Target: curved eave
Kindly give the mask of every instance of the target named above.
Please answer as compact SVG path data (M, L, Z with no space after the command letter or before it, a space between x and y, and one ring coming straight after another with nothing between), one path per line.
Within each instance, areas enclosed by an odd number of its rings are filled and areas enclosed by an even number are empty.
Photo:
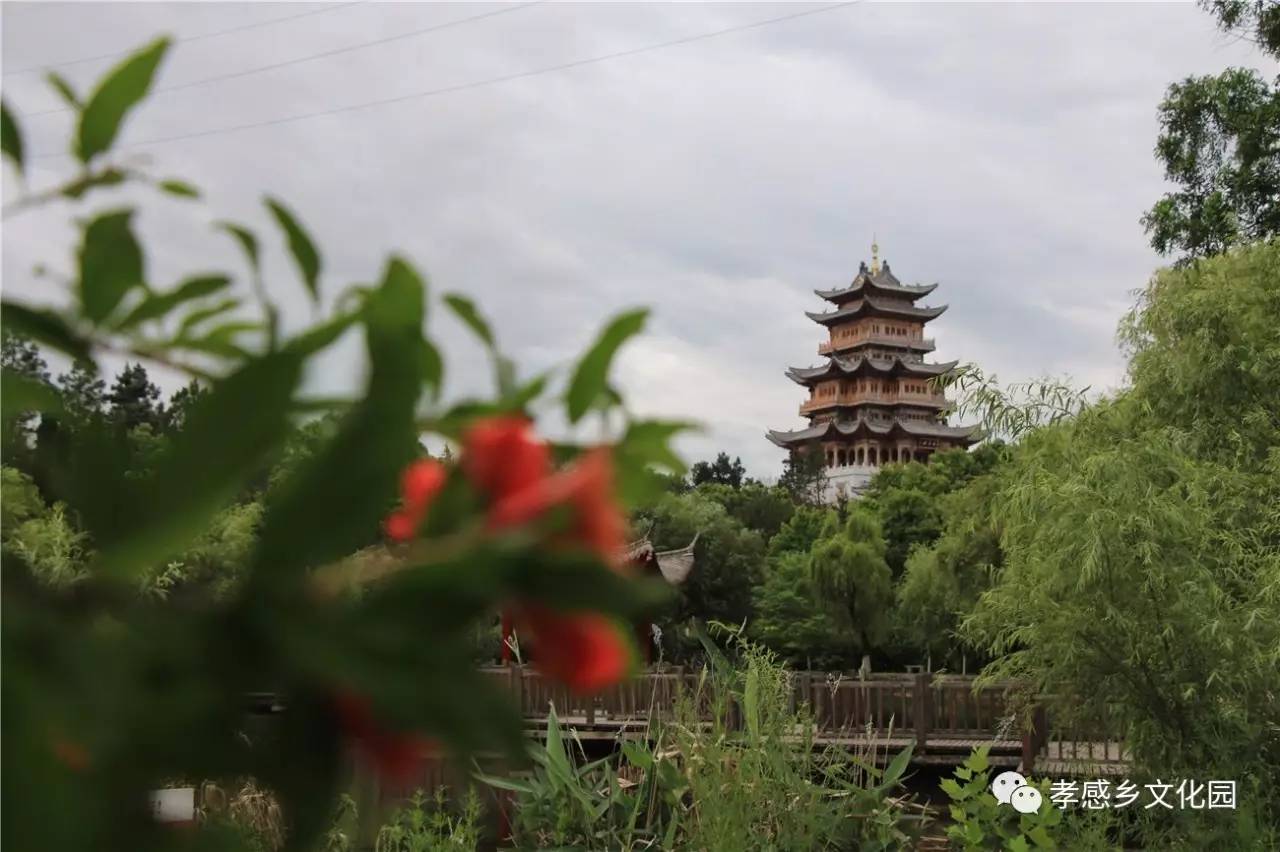
M872 301L869 297L865 297L853 305L828 312L806 312L806 316L820 324L828 326L834 323L867 315L873 315L929 321L935 319L947 310L947 304L931 308L927 308Z
M861 340L833 346L834 353L850 353L856 350L874 347L881 349L886 348L902 349L926 353L936 350L936 343L931 339L907 340L896 340L888 338L879 338L871 340ZM849 355L845 357L858 357L855 355Z
M817 426L795 431L770 430L766 436L776 445L785 448L827 438L833 430L841 437L850 438L869 436L881 438L902 434L923 438L935 438L966 446L977 442L978 426L953 427L940 424L930 424L898 420L882 426L860 419L851 424L839 424L834 421L828 421Z
M939 364L928 364L905 361L896 356L887 360L856 357L847 361L832 356L825 366L814 368L788 368L785 375L796 383L806 387L816 382L836 377L850 377L865 373L874 373L878 375L935 377L950 372L959 362L955 361Z
M904 286L871 279L861 275L846 287L825 290L815 289L813 292L822 299L838 304L860 296L864 291L879 292L889 295L904 296L913 301L928 295L937 289L938 283L919 286Z
M808 409L804 412L806 416L836 409L855 411L864 408L873 408L892 412L898 409L920 409L940 411L946 408L949 404L944 400L940 399L935 401L929 400L901 399L887 400L869 399L850 402L833 400Z

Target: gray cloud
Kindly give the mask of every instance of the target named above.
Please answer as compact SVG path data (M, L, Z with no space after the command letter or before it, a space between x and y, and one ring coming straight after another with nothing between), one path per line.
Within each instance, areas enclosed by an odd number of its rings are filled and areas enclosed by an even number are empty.
M1188 4L862 4L713 39L481 88L298 122L145 147L158 171L188 176L207 189L211 211L270 230L257 198L265 191L288 200L324 247L327 291L374 277L386 252L400 251L421 265L437 288L467 291L491 314L508 349L532 370L564 363L589 342L606 314L638 303L655 306L651 334L624 352L620 380L638 411L703 420L708 429L684 445L695 458L726 448L760 476L777 475L781 454L762 438L765 428L796 426L802 392L781 375L785 365L814 363L821 330L802 316L819 303L810 290L849 280L875 232L896 273L906 280L941 281L936 297L952 307L935 325L941 359L974 360L1007 381L1061 372L1103 388L1123 378L1113 327L1157 263L1136 220L1163 190L1153 153L1156 105L1169 82L1259 60L1249 48L1217 34L1209 17ZM798 7L776 4L543 4L416 38L157 96L129 123L124 143L316 111L504 75L786 14ZM2 6L5 69L129 48L163 31L189 36L305 11L295 4L8 4ZM161 74L161 87L295 58L501 8L485 4L365 4L179 45ZM162 202L142 218L156 280L239 263L230 243L208 232L209 217L177 202ZM63 208L5 223L3 272L5 290L30 298L50 291L27 273L37 259L66 270L72 239ZM429 322L449 354L451 397L489 387L483 356L456 324L436 315ZM317 390L349 389L359 381L358 340L353 335L325 358L310 379ZM310 315L288 262L277 250L269 266L272 287L295 327ZM59 106L34 73L4 78L5 98L25 113ZM59 151L69 126L65 115L26 120L30 151ZM40 160L33 181L47 184L70 168L63 160ZM65 68L68 79L85 88L108 62Z

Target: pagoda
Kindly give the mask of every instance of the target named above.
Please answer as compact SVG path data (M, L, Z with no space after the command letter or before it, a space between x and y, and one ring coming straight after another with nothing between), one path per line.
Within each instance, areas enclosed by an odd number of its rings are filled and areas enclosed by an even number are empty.
M793 453L819 453L823 458L826 476L825 499L833 503L839 496L856 497L882 464L926 460L936 451L974 444L976 427L949 426L946 421L947 400L935 379L950 372L958 362L928 363L923 358L935 348L934 341L924 337L925 324L945 312L946 306L926 307L915 304L938 286L903 285L878 257L878 247L873 241L871 266L861 262L858 274L847 287L814 292L833 306L831 310L806 315L829 330L829 339L818 344L818 354L827 357L821 366L787 369L786 376L808 389L809 396L798 411L809 420L809 427L794 431L768 431L769 440Z

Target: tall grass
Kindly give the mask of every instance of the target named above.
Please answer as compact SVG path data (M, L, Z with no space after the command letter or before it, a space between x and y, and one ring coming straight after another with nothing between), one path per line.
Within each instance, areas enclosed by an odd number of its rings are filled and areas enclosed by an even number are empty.
M791 707L790 674L772 653L729 633L731 657L709 645L710 663L693 689L679 696L670 719L653 721L643 738L621 742L620 754L592 761L574 734L565 735L553 710L548 720L544 745L534 748L534 769L528 777L512 779L481 777L488 784L514 792L513 841L518 848L579 848L596 850L693 849L709 852L751 852L755 850L842 849L879 850L908 848L911 841L902 800L893 798L910 758L910 750L898 754L882 769L874 739L861 748L817 746L816 726L809 707Z

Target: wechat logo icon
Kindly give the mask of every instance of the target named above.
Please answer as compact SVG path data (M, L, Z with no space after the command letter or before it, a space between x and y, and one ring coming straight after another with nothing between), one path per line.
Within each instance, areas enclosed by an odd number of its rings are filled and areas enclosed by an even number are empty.
M1000 805L1010 805L1020 814L1031 814L1039 811L1044 800L1040 791L1027 783L1027 778L1014 771L1006 771L997 776L991 784L991 791Z

